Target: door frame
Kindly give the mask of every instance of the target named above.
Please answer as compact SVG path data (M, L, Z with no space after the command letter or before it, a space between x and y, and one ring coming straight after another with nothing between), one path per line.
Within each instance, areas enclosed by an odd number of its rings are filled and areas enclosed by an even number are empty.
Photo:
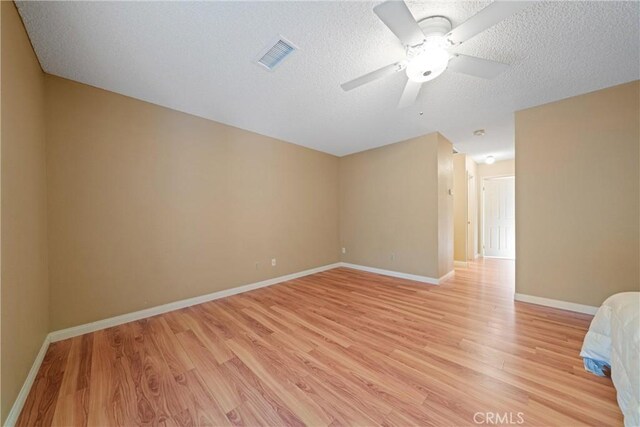
M468 262L476 259L479 236L478 223L478 212L479 204L477 192L477 187L478 185L477 180L478 176L477 171L474 176L466 170L467 190L467 198L466 227L466 246L465 250L466 258L466 262ZM475 197L475 218L473 217L474 212L471 210L471 216L469 215L471 202L472 193ZM476 226L473 233L470 233L470 227L472 220ZM470 244L471 242L475 243L470 253ZM470 185L472 180L474 185Z
M509 178L513 178L515 184L515 174L504 174L506 175L486 176L482 177L480 192L481 192L481 200L480 207L482 214L482 221L481 228L479 231L479 237L481 249L480 256L488 258L505 259L513 260L517 259L515 254L513 258L504 257L490 256L485 256L485 221L486 217L485 212L485 181ZM517 239L517 234L514 238ZM514 193L514 200L515 198L515 191ZM517 211L515 214L517 215Z

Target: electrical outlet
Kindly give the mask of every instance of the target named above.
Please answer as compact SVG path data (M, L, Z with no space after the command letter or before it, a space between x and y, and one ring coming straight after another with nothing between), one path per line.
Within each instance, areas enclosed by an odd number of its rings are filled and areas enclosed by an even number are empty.
M390 260L393 261L395 261L395 253L392 252L390 256Z
M255 264L255 269L258 270L259 270L259 266L260 264L261 263L257 262Z
M341 249L342 254L346 254L346 248L344 247L342 247L342 251Z
M272 268L273 267L277 266L276 265L276 258L273 258L271 261Z

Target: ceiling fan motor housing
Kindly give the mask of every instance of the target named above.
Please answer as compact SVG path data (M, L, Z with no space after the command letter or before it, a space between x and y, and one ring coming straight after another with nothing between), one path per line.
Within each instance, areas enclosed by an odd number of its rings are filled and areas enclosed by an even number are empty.
M431 37L438 36L443 36L450 32L452 28L452 25L449 19L443 16L432 16L419 20L418 24L422 30L427 40Z

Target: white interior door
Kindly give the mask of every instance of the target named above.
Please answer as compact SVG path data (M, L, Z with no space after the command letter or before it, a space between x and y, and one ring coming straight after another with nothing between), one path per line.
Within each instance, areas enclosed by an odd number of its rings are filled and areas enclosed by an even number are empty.
M490 257L515 258L515 177L505 177L503 178L488 179L484 181L484 220L483 235L484 255Z

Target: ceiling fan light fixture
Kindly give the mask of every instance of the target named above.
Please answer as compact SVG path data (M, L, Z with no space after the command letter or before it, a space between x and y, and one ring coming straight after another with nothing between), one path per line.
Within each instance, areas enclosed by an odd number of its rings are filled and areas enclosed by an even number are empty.
M446 70L450 57L449 53L445 49L433 46L435 47L426 47L424 50L409 60L406 69L407 77L411 80L417 82L426 82L434 79L444 72Z
M398 104L398 108L405 108L415 103L423 83L434 79L448 69L460 73L487 79L494 78L507 68L507 64L457 53L449 54L449 49L462 43L524 9L534 1L494 1L475 15L453 29L450 20L443 16L429 16L418 21L415 19L404 0L387 0L373 8L374 12L398 39L406 49L406 58L366 74L341 85L342 89L347 91L398 72L404 69L408 78Z

